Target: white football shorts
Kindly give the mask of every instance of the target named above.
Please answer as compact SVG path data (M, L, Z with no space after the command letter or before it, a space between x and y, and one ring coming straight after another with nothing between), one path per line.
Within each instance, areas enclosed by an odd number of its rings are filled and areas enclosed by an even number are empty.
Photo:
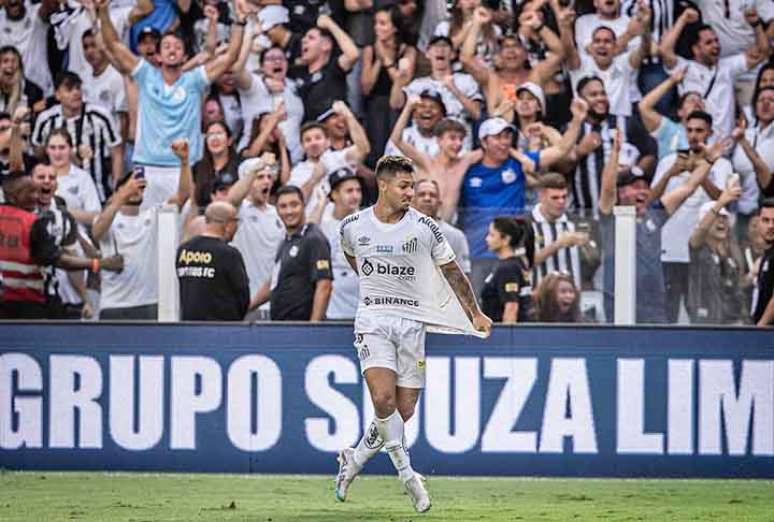
M361 372L374 367L389 368L397 373L397 386L408 388L425 388L425 345L426 331L424 323L409 319L381 315L377 318L360 316L356 322L354 345L360 362Z

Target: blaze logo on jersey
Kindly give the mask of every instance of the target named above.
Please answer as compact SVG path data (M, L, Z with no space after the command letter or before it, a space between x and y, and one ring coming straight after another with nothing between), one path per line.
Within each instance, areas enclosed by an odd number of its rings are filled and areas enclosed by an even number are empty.
M373 273L374 269L372 263L367 259L365 259L361 267L361 273L366 276L370 276Z
M402 266L392 265L384 263L376 262L375 266L367 259L365 259L362 264L360 270L363 275L367 277L376 272L377 275L386 275L393 276L400 280L407 281L414 281L416 278L416 269L412 266Z
M412 254L416 252L418 247L418 239L415 237L412 238L403 243L402 247L402 251L407 254Z

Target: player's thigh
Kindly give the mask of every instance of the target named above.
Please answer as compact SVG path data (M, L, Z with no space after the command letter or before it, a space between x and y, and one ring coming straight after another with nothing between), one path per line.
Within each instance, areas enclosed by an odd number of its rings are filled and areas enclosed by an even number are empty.
M426 334L425 325L417 321L403 319L401 325L399 339L396 339L398 345L397 354L397 387L415 389L421 390L425 385L425 342Z

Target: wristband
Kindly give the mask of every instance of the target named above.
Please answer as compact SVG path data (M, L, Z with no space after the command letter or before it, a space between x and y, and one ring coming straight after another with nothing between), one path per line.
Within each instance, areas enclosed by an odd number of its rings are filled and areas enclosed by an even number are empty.
M92 258L91 267L91 272L97 274L100 270L100 259L95 257L96 258Z
M235 20L232 25L241 26L239 27L244 27L247 25L247 21L245 20L241 20L243 21Z

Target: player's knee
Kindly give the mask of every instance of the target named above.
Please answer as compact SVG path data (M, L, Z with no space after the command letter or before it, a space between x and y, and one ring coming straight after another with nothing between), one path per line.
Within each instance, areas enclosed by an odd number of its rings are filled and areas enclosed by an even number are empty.
M414 404L399 404L397 408L404 422L407 422L413 415L415 411L415 407Z
M372 394L372 399L375 411L380 418L385 418L393 413L396 409L396 399L394 393L386 392L381 393L376 393Z

